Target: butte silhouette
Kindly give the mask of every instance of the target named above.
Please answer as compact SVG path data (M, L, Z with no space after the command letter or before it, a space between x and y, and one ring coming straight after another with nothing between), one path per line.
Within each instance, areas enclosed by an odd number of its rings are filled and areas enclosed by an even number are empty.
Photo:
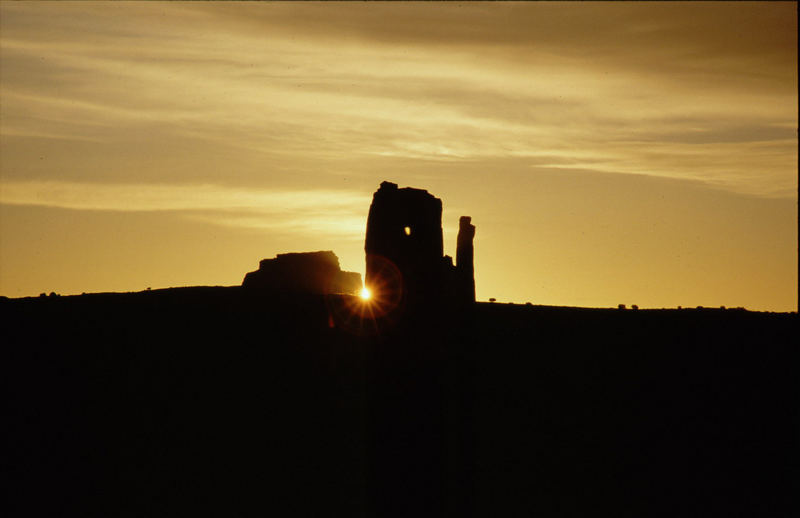
M474 259L474 246L475 227L468 216L461 216L457 240L456 263L443 252L442 201L425 190L410 187L398 188L397 184L385 180L374 194L367 221L365 242L366 268L365 287L370 291L375 311L381 316L418 313L434 306L465 307L475 302ZM261 260L259 269L246 275L242 284L245 289L277 293L344 294L355 295L363 289L359 273L341 271L337 256L331 251L312 252L278 254L276 258Z

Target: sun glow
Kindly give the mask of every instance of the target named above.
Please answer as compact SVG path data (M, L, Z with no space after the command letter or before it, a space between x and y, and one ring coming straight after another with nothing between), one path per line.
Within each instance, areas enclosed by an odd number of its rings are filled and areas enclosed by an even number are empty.
M362 300L366 301L370 299L372 295L369 289L365 287L363 287L359 295Z

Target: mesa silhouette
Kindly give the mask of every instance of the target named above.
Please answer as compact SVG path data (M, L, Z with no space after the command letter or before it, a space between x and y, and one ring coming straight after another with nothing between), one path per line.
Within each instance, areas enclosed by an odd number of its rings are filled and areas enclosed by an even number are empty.
M245 276L242 286L173 288L135 293L0 299L4 327L2 364L8 403L2 419L8 432L9 516L552 516L793 516L799 511L792 484L798 459L796 355L797 315L716 309L642 310L572 308L475 302L473 247L476 231L469 217L461 217L455 263L442 252L441 201L425 191L383 182L372 200L365 235L366 285L374 291L369 302L358 297L361 278L341 270L333 251L280 254Z
M318 252L278 254L275 259L264 259L260 261L259 270L246 274L241 286L245 288L280 293L313 293L318 294L341 293L357 294L362 288L361 274L354 272L347 272L340 269L338 258L332 251L318 251Z

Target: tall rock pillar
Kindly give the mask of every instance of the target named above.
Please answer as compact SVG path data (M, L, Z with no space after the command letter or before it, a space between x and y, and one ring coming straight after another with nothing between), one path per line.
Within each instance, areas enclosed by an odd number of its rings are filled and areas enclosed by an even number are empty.
M461 298L463 301L475 302L476 298L474 276L474 247L473 242L475 234L475 226L471 224L471 217L467 216L461 216L459 223L459 232L457 237L456 268Z
M378 302L382 302L388 309L399 304L405 304L413 307L430 303L439 298L443 290L441 264L443 254L442 215L442 201L424 190L411 188L400 188L392 182L383 182L373 197L368 216L365 245L366 259L366 284Z
M436 307L458 307L475 301L475 291L473 257L473 239L476 231L469 216L460 217L455 267L451 257L443 255L442 201L425 190L406 187L400 189L395 183L383 182L374 194L367 221L365 245L366 259L366 287L372 291L374 308L387 312L399 310L417 312Z

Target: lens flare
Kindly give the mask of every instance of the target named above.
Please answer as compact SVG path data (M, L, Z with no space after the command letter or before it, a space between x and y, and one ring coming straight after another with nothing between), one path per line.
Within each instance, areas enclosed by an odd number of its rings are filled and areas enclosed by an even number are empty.
M371 294L370 290L365 287L363 287L359 295L361 299L365 301L370 299L372 295Z

